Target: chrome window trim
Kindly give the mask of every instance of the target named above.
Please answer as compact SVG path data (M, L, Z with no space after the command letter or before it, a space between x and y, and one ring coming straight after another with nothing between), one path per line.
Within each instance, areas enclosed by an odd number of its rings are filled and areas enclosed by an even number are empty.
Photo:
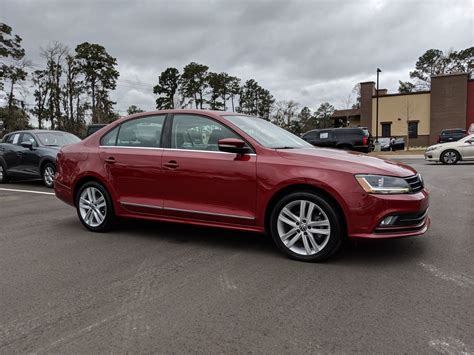
M128 149L138 149L155 150L162 150L165 148L157 147L146 147L128 146L104 146L100 145L99 148L111 148Z
M225 152L219 151L197 150L187 149L169 148L153 147L147 147L125 146L99 146L99 148L109 148L130 149L142 149L157 150L178 151L189 152L210 153L226 154L237 155L236 153ZM247 153L243 155L256 156L256 153Z
M135 203L125 202L120 202L121 205L127 206L131 206L149 208L161 210L173 211L180 212L192 213L208 215L225 217L243 219L251 220L255 220L255 217L253 217L234 215L226 214L201 211L182 209L166 207L151 205Z

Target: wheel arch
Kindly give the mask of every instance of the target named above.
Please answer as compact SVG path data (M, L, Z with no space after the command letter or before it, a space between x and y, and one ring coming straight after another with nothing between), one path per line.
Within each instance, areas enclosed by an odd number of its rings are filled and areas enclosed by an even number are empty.
M84 175L77 180L73 187L72 192L74 207L76 204L76 198L79 191L82 186L86 183L91 182L95 182L101 184L107 190L111 197L113 197L112 192L107 183L106 183L100 178L94 175ZM112 203L114 202L113 200Z
M56 162L52 159L49 157L45 157L40 161L39 168L39 172L42 177L42 175L44 166L48 163L49 163L53 164L56 169Z
M445 153L449 151L452 151L456 153L459 159L459 161L463 160L463 157L461 152L455 148L451 147L448 147L441 152L439 156L439 161L442 162L442 159Z
M311 184L305 183L294 183L281 188L274 193L268 202L265 208L264 223L264 228L267 233L270 229L270 219L273 209L277 203L281 198L287 194L295 192L311 192L319 195L325 198L337 211L343 219L343 228L345 236L348 230L347 223L347 218L343 208L337 198L336 198L324 188L316 186Z

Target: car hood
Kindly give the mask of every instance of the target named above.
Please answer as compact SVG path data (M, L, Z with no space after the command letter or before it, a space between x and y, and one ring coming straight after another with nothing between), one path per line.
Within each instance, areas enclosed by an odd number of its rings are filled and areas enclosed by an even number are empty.
M427 149L433 148L437 149L446 148L451 148L458 147L463 144L458 141L453 141L455 142L449 142L436 144L428 147Z
M294 160L309 166L347 172L353 174L376 174L403 177L414 175L416 171L410 167L398 162L386 160L360 153L335 149L317 148L308 148L306 149L298 149L278 150L279 155L285 159Z

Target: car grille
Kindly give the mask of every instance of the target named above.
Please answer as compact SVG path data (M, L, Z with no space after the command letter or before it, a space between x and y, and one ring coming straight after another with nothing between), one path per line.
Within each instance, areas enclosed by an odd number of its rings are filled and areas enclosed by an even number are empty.
M409 185L410 187L411 193L416 193L422 190L424 186L423 181L420 175L421 174L417 174L412 176L404 178Z

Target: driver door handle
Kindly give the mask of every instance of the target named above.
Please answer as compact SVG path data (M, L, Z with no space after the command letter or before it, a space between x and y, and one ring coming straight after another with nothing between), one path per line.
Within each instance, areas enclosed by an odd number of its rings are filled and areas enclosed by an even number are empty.
M116 162L116 161L114 157L109 157L105 159L105 162L109 164L115 164Z
M176 161L172 160L167 163L164 163L163 165L166 169L171 170L173 170L179 167L179 165Z

